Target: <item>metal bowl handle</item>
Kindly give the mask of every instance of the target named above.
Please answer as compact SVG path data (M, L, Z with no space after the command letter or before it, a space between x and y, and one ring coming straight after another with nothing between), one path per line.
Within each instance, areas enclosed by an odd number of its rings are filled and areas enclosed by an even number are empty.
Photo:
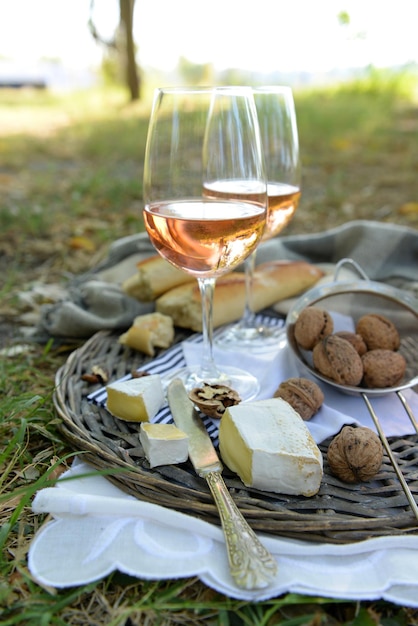
M342 268L346 265L351 265L358 273L361 278L365 280L369 280L368 276L357 262L350 258L342 258L336 265L334 276L334 279L337 283L338 279L338 276Z

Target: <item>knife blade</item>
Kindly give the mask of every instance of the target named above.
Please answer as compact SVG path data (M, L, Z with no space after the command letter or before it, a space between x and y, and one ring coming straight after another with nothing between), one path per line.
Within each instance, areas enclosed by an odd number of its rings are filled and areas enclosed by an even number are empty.
M264 546L244 518L233 500L225 484L221 474L223 467L204 425L198 413L188 395L183 382L179 379L173 379L167 389L168 402L175 424L189 436L188 447L189 457L197 474L206 480L218 510L225 539L231 575L237 585L243 588L250 589L265 588L272 582L277 572L277 561Z

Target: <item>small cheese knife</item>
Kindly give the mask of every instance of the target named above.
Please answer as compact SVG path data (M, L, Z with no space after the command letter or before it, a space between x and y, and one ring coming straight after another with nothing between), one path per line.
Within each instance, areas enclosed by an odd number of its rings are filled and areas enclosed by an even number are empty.
M262 544L254 532L245 520L234 502L225 484L221 474L223 468L210 438L202 421L189 398L185 387L180 379L174 379L169 385L167 391L168 401L175 424L189 436L189 457L197 474L206 480L218 510L226 542L231 575L238 586L247 589L254 589L267 587L273 580L277 572L277 562Z

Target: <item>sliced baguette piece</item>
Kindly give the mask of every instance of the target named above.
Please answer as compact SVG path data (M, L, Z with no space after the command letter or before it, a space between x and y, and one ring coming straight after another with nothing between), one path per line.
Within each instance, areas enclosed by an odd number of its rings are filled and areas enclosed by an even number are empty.
M141 301L147 302L151 302L157 299L160 295L177 286L194 281L195 279L183 271L176 268L163 258L158 255L154 255L137 263L137 272L125 280L122 284L123 291L129 296Z
M257 312L276 303L281 300L302 293L314 285L323 275L323 271L316 266L303 261L276 261L264 263L258 266L254 274L253 295L253 310ZM175 326L190 329L196 332L202 332L202 314L200 292L196 281L176 287L167 292L156 300L156 311L171 316ZM215 288L213 308L213 320L214 328L240 319L243 313L245 301L245 273L233 272L218 279Z
M167 348L174 342L174 329L172 317L156 312L142 315L136 317L131 327L119 337L119 342L136 350L144 353L150 356L154 356L156 347L161 348Z

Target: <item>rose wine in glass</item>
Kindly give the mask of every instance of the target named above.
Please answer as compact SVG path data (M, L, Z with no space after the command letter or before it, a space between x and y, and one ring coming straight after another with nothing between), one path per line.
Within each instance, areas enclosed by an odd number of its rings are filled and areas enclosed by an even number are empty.
M266 225L262 240L267 240L276 236L288 225L297 209L301 194L301 170L296 115L293 96L291 88L286 86L253 87L253 92L258 116L267 178L267 187L268 205ZM269 326L257 325L255 312L252 307L252 288L256 255L256 250L247 259L245 264L246 282L246 300L244 314L239 323L234 325L219 337L218 341L225 347L245 346L256 351L268 350L277 345L282 330L273 325Z
M212 305L216 278L232 270L252 253L262 236L266 220L267 190L257 115L252 90L248 88L186 88L158 89L155 93L148 132L144 168L144 222L151 241L159 254L175 266L197 278L202 300L203 357L201 365L195 368L187 367L172 373L171 377L180 377L188 389L206 383L224 383L237 391L243 400L255 397L260 383L249 373L236 367L218 367L214 361L212 346L213 340ZM215 184L225 188L237 186L246 193L240 197L213 197L206 194Z

